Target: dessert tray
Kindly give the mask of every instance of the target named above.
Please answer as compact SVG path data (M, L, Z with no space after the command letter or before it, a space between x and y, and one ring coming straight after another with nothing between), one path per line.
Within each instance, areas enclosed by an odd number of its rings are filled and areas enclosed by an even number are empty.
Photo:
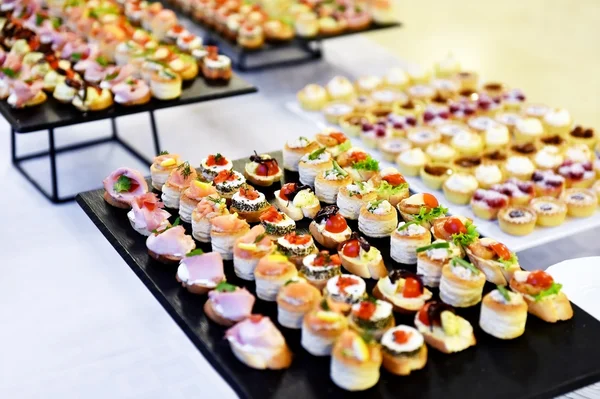
M423 75L410 77L402 70L397 68L390 71L386 77L369 76L360 78L354 83L341 76L333 78L325 88L310 84L298 93L299 101L285 103L288 110L314 123L321 129L334 127L349 136L353 146L359 147L367 151L384 166L399 166L393 162L385 161L379 147L383 141L393 137L399 137L400 141L409 142L406 132L422 130L428 132L434 132L442 126L462 126L458 129L469 130L469 118L460 115L455 117L449 105L458 103L462 108L466 104L473 107L473 118L480 117L492 124L499 125L493 115L477 109L478 103L477 96L493 98L482 89L479 93L473 89L466 89L459 92L462 83L460 78L456 78L457 71L448 76L448 71L437 72L441 75L434 79L422 69L418 72ZM515 251L521 251L547 243L575 233L600 226L600 208L597 208L591 216L578 218L567 216L564 222L554 227L546 227L536 226L532 233L522 236L511 235L501 229L498 220L483 219L475 214L471 204L458 205L445 198L441 187L437 189L427 186L420 175L414 176L402 173L413 191L434 193L449 210L451 214L464 216L474 220L481 234L499 240ZM344 125L343 118L362 117L369 112L367 108L372 112L382 112L380 120L387 120L386 131L381 139L370 137L362 132L360 127L354 127L359 130L352 136ZM519 104L498 112L498 115L506 115L507 119L520 117L525 120L525 110L551 110L546 105L527 106L520 104L525 101L525 96L517 89L511 91L501 84L490 81L487 85L496 89L495 85L504 90L504 99L498 101L513 101ZM585 160L592 170L584 173L593 175L600 172L600 160L586 144L577 143L573 148L579 158L579 150L590 157ZM341 85L352 94L344 98L334 98L329 94L325 94L333 84L340 90ZM533 146L538 153L549 148L552 152L555 146L536 141ZM448 161L433 160L428 158L426 165L450 165L459 156ZM425 91L431 90L431 97L424 99L418 99L418 90ZM479 153L473 155L481 161L481 155L492 151L482 145ZM511 149L507 151L509 143L501 150L509 155L521 155L511 150L514 141L510 141ZM373 84L370 93L360 92L361 79L363 86ZM403 127L398 129L392 128L392 119L397 119ZM446 60L442 65L448 69L448 65L457 67L454 60ZM311 104L304 95L310 90L315 99ZM560 161L549 173L556 177L560 166ZM469 76L477 82L477 74L473 72L465 72L465 76ZM505 165L499 164L504 175L502 181L506 178ZM406 123L408 117L415 121L413 127ZM548 158L564 156L553 152ZM600 187L600 183L595 183L596 196ZM450 147L449 142L442 139L443 146ZM421 112L414 111L412 104L416 104ZM575 130L584 131L580 126L568 134L574 134ZM404 107L405 102L411 105L411 109ZM597 135L592 129L587 129L593 134L596 139ZM388 81L395 78L400 81L391 83ZM531 159L531 167L535 166L531 156L526 156ZM513 120L509 130L515 129ZM529 183L533 192L534 182ZM569 148L570 143L565 145L566 139L562 143ZM583 165L584 160L575 162ZM406 95L413 89L413 95ZM543 123L537 122L540 128ZM377 121L370 120L373 125ZM492 106L496 106L492 99ZM411 87L411 78L414 82Z
M478 397L549 398L600 380L600 368L597 361L600 354L597 338L600 333L600 322L573 304L573 317L569 320L556 323L546 323L530 315L524 335L514 340L501 341L486 334L478 327L479 306L457 310L457 314L468 320L473 325L477 345L455 354L445 354L430 348L427 366L404 377L396 376L382 369L378 384L362 393L374 398L396 398L401 391L403 397L436 398L440 397L461 398L468 396ZM300 346L300 330L292 330L278 325L277 304L257 299L251 312L268 316L282 333L293 355L291 366L283 370L257 370L247 367L234 356L227 341L223 337L226 329L209 320L203 309L207 296L191 294L176 281L177 266L162 264L149 255L145 237L132 228L126 210L111 206L104 199L104 189L78 194L77 201L84 211L131 268L214 367L242 398L288 398L301 396L311 398L349 397L349 393L336 386L330 378L330 357L314 357ZM370 245L379 248L387 269L405 268L414 271L414 267L397 263L390 259L390 237L376 239L369 238ZM237 278L230 260L224 262L226 282L248 289L253 294L257 293L255 283ZM281 188L279 182L270 187L259 187L270 203L275 203L274 192ZM281 184L298 181L298 174L287 171L282 175ZM395 313L396 323L412 325L415 316L403 316ZM305 219L296 223L296 232L307 233L308 223ZM233 170L244 171L247 159L233 161ZM211 245L196 242L196 246L207 252L211 251ZM372 291L375 280L366 279L368 293ZM283 165L281 152L269 154ZM347 221L353 231L357 230L357 222ZM483 293L490 291L494 287L487 282ZM190 224L183 223L186 233L191 234ZM435 299L439 290L431 289Z

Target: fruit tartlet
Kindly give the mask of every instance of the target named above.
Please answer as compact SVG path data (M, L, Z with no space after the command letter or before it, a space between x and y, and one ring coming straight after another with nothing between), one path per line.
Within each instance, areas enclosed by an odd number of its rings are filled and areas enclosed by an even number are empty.
M534 171L535 171L535 166L532 161L528 158L524 156L509 156L504 167L505 172L508 178L516 178L522 180L530 180Z
M288 281L279 291L276 298L277 306L277 315L279 324L290 329L301 329L305 314L312 310L321 302L322 298L320 290L309 284L303 279L298 277Z
M325 118L329 123L335 124L339 124L340 119L348 115L352 114L354 110L353 106L347 103L341 102L331 102L323 107L322 111Z
M398 223L398 215L396 209L386 200L376 200L365 203L360 211L358 219L358 229L364 234L369 237L385 237L391 235Z
M380 251L375 247L370 245L366 239L358 235L355 231L349 239L339 244L338 249L338 253L344 268L349 272L363 278L369 278L378 279L387 275L387 271L384 264Z
M378 141L378 148L381 154L383 159L388 162L394 162L400 153L404 151L408 150L413 147L411 143L408 139L397 137L391 137Z
M348 240L352 232L345 219L339 212L339 208L335 205L330 205L321 209L310 224L309 229L315 240L324 247L332 249L337 247L341 242Z
M507 285L516 271L521 270L518 259L515 253L510 251L505 245L493 239L485 237L475 241L465 248L466 253L470 261L481 271L485 274L487 281L499 285Z
M448 164L442 164L426 163L420 171L420 176L424 185L431 189L437 190L441 189L443 184L448 177L453 173L452 167Z
M537 215L537 225L545 227L554 227L560 225L564 222L567 215L567 206L560 200L554 197L536 197L530 203L530 205Z
M509 197L494 190L477 189L473 195L470 202L473 213L479 218L487 220L493 220L497 219L498 212L503 208L509 205Z
M564 157L561 152L559 148L554 146L544 146L541 150L536 153L533 159L534 162L537 167L542 170L554 170L558 168L564 162Z
M245 164L244 175L248 181L256 185L263 186L270 186L280 180L283 173L276 159L267 154L257 154L256 150L254 155L250 156L250 162Z
M352 180L348 172L339 166L337 162L333 161L333 168L318 174L315 180L315 193L318 199L323 202L329 204L336 204L338 195L340 189L352 183Z
M377 190L377 199L382 200L387 200L393 206L395 206L402 200L409 197L409 186L404 178L395 167L389 167L384 169L379 173L372 177L368 182L371 185Z
M282 153L283 153L283 164L285 169L295 172L298 172L298 166L302 157L319 149L319 144L315 141L302 136L295 139L288 140L284 146Z
M402 115L398 115L394 113L390 113L386 119L387 125L393 137L405 137L408 129L415 127L418 123L417 117Z
M498 219L501 230L508 234L518 236L523 236L532 233L537 221L537 217L536 213L532 208L524 206L511 206L501 209L498 215Z
M441 134L434 129L430 128L422 127L417 127L408 129L407 134L407 138L415 148L419 148L423 150L427 148L431 144L436 143L441 141Z
M295 221L286 214L278 211L275 207L272 206L268 208L260 215L259 220L264 227L267 235L274 237L280 237L292 232L295 231L296 226Z
M534 183L527 181L522 181L513 178L508 180L504 183L492 186L492 190L499 192L509 197L510 205L516 206L521 205L527 205L534 196L535 192Z
M510 140L510 136L509 129L504 125L499 124L491 127L484 132L484 145L487 150L499 150L504 149L508 145Z
M490 165L482 164L475 168L474 175L478 182L480 188L488 189L492 186L499 183L503 180L503 174L499 166L491 164Z
M416 312L432 297L432 293L425 287L420 276L414 273L401 269L397 269L391 271L387 276L380 278L373 290L373 295L378 299L389 302L393 307L393 311L401 313L412 313Z
M254 281L254 271L260 259L273 251L275 246L271 239L266 234L264 227L261 225L256 225L250 229L250 231L236 240L233 249L233 257L234 273L240 278L249 281Z
M326 104L328 100L328 95L326 90L322 86L315 84L310 84L301 89L297 94L297 98L301 106L305 109L311 111L318 111L322 109Z
M421 148L413 148L408 150L401 152L396 159L396 162L400 171L403 175L410 176L418 176L422 167L424 166L427 161L427 157Z
M411 222L413 221L427 228L429 228L432 222L436 219L445 216L447 209L440 205L438 200L434 195L427 193L417 193L401 201L397 206L403 220L407 222Z
M505 108L510 110L519 111L522 107L525 101L526 101L526 97L522 90L516 88L505 91L502 95L502 98L505 105Z
M379 171L379 162L371 157L371 155L359 148L351 148L351 149L340 155L337 160L338 164L348 172L354 181L367 181Z
M394 327L395 323L392 306L389 302L373 298L369 298L353 305L352 306L350 314L348 318L349 322L349 328L362 335L367 334L371 335L375 340L379 341L387 329Z
M450 101L449 106L450 118L457 121L465 122L469 118L475 115L477 109L476 105L472 102L468 100L464 99L459 99L457 100Z
M491 335L497 338L506 340L516 338L524 334L527 317L527 311L528 307L521 294L512 292L499 284L496 289L487 294L483 299L480 313L479 324L482 330Z
M314 186L316 176L320 173L333 167L333 157L330 152L327 152L325 147L322 147L314 151L303 156L300 160L298 165L299 179L302 184Z
M442 188L445 196L449 201L458 205L463 205L468 204L472 196L478 187L478 181L474 176L462 173L455 173L450 175L443 184Z
M558 169L558 173L566 179L566 188L587 188L591 187L595 180L596 176L592 163L588 161L583 163L566 160Z
M480 94L476 102L478 113L482 115L493 117L504 109L504 105L500 96L492 96L486 93L480 93Z
M447 304L456 307L470 307L475 305L481 301L483 288L486 281L486 275L472 264L459 257L455 257L446 265L442 268L442 276L440 282L440 299Z
M541 270L531 271L522 271L516 272L510 282L510 288L519 293L522 294L528 306L528 312L533 315L547 322L553 323L564 320L570 320L573 316L573 311L570 303L566 295L562 290L562 285L555 282L553 278L547 273Z
M426 228L415 221L410 222L400 222L397 229L395 229L391 237L390 250L390 256L397 262L404 264L417 264L417 248L418 248L431 244L431 233Z
M323 293L328 305L332 310L347 314L350 312L352 305L359 302L366 297L366 285L363 279L354 275L337 275L328 280L324 289Z
M453 308L447 304L435 301L430 301L424 305L416 315L414 323L418 331L422 333L427 344L443 353L449 354L462 351L476 344L473 328L469 322L456 314Z
M439 285L442 273L442 268L453 258L461 255L461 250L453 243L442 240L436 240L428 245L417 248L417 274L423 279L423 284L429 287L438 287Z
M478 155L482 152L484 145L483 140L481 136L475 133L467 131L462 131L453 136L451 140L452 147L456 150L459 155L466 156L474 156Z
M326 87L325 87L330 99L336 101L348 102L352 100L355 95L355 91L354 87L350 81L346 78L341 76L336 76L327 83Z
M358 220L361 208L366 203L377 199L377 193L375 189L371 184L363 182L355 182L344 187L341 187L338 193L337 202L340 214L349 219L354 220Z
M570 113L565 109L551 109L546 113L545 113L542 120L545 131L547 135L558 135L566 138L571 130L572 123L572 119Z
M322 291L328 280L341 274L341 268L342 262L339 255L331 255L328 251L324 250L316 253L309 254L303 258L302 263L299 268L299 274L320 291Z
M499 124L492 118L485 116L475 116L477 117L470 118L467 123L469 128L473 130L474 132L479 133L484 133L488 129Z
M539 197L548 196L558 198L564 189L566 184L563 176L557 174L550 170L539 170L534 172L532 179L534 183L535 195Z
M222 282L225 282L223 259L219 253L215 252L204 253L200 248L187 254L180 262L176 275L176 280L191 293L201 295L205 294L214 289Z
M572 217L588 217L594 214L598 206L598 202L595 192L589 189L575 188L569 188L564 191L560 198L567 206L568 215Z
M582 144L586 145L592 149L598 140L598 136L596 132L595 132L593 128L585 128L578 125L570 131L568 138L571 143L578 144Z
M360 133L360 137L366 147L371 148L377 148L380 142L385 139L392 136L391 129L388 129L387 122L384 120L380 120L374 123L367 123L362 125L362 129Z
M422 334L414 328L406 325L398 325L398 326L388 329L381 338L381 344L383 360L383 367L392 374L404 376L409 375L412 371L423 369L427 362L427 348Z
M536 118L531 117L521 119L517 122L514 128L515 141L518 143L534 142L538 140L545 134L544 127L540 121Z
M372 122L373 121L362 112L354 112L339 119L339 124L343 132L348 136L355 137L359 136L362 131L363 124L364 125Z

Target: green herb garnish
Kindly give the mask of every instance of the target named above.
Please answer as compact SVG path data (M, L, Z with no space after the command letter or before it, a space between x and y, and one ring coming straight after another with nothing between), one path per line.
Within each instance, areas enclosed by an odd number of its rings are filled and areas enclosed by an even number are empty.
M223 154L218 153L214 156L214 160L217 164L223 159L225 158L221 155Z
M160 152L159 155L159 156L162 155L167 155L170 153L166 150L164 150Z
M117 193L128 192L131 188L131 179L124 175L121 175L116 181L113 186L113 188Z
M434 220L445 215L448 211L448 209L442 206L437 206L439 207L432 208L428 210L426 207L421 207L418 215L414 215L414 220L420 224L430 223Z
M360 335L366 344L369 344L375 340L375 339L374 335L370 332L369 331L365 331Z
M369 302L376 304L378 300L377 299L377 298L371 295L367 295L367 297L363 300Z
M506 269L511 267L518 263L518 258L516 254L515 253L511 253L511 255L510 259L506 260L499 258L497 261L502 264L502 266Z
M1 71L2 73L10 78L14 78L18 76L18 72L17 72L10 68L2 68Z
M417 248L416 251L418 253L427 251L431 249L437 249L442 248L449 249L450 245L448 242L437 242L429 245Z
M321 309L322 309L326 311L330 311L331 309L328 304L327 300L323 298L320 304Z
M105 76L104 80L109 81L110 81L116 78L119 74L119 72L117 71L114 72L109 74Z
M510 297L509 292L504 286L498 285L497 284L497 289L501 294L506 301L509 302L510 302L511 298Z
M83 55L80 53L75 53L71 54L71 60L75 61L79 61L81 60Z
M348 171L347 173L334 159L333 164L333 169L336 173L337 175L346 176L348 175Z
M254 243L255 244L259 243L261 241L266 237L266 233L261 233L263 234L260 234L255 238Z
M175 227L179 225L181 221L180 222L180 217L177 217L171 227Z
M185 161L177 167L177 169L186 180L191 174L193 172L191 171L191 167L188 161Z
M406 222L406 223L398 227L397 231L402 231L406 229L411 225L417 225L419 224L413 221L409 221L411 222Z
M59 17L53 17L52 20L52 25L54 29L59 29L62 24L62 19Z
M325 151L326 150L325 147L322 147L318 149L309 154L308 159L309 160L315 160L319 158Z
M293 283L298 282L298 280L293 278L289 280L284 283L284 286L286 286Z
M238 288L234 285L230 284L225 281L221 281L215 288L216 291L219 292L233 292Z
M474 274L476 275L480 273L480 270L478 269L472 264L459 257L456 257L451 260L451 264L454 266L460 266L465 268L469 270Z
M374 212L384 200L375 200L377 201L372 201L368 203L367 210L370 212Z
M455 244L465 247L473 243L479 236L479 234L476 229L475 225L471 222L467 222L465 226L467 231L466 233L461 233L453 234L452 239Z
M36 26L40 27L42 23L46 18L42 15L38 13L36 13L36 18L35 22Z
M369 157L365 159L357 162L352 165L352 169L353 168L357 170L378 171L379 169L379 162L370 157Z
M198 248L186 254L186 257L190 257L204 254L204 251L202 249Z
M547 297L558 294L562 288L562 284L555 283L553 282L552 286L547 289L542 291L536 295L533 296L534 300L537 302Z
M408 189L409 186L408 183L401 183L400 185L396 186L392 186L391 184L384 180L382 180L377 190L380 195L389 196L387 197L392 196L397 194L404 190Z
M109 65L109 61L103 56L101 55L97 57L95 61L100 65L103 67L107 67Z

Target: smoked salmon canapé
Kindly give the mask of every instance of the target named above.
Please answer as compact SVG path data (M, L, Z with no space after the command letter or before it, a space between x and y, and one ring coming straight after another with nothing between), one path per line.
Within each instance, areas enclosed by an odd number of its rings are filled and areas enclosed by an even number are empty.
M239 360L248 366L257 369L284 369L290 366L292 358L292 354L285 341L284 337L269 318L265 316L254 314L235 325L226 331L225 337L229 342L233 353Z
M197 173L195 169L191 167L187 161L180 164L176 169L172 170L162 188L162 195L161 197L166 207L174 209L179 209L181 195L197 177Z
M278 321L282 326L293 329L300 329L302 324L303 319L306 313L313 309L322 299L320 290L311 285L302 278L293 278L285 283L280 289L277 295L276 301L278 306Z
M181 160L178 154L171 154L167 151L162 151L158 156L154 158L152 165L150 167L152 186L155 190L162 191L163 186L166 182L169 174L181 164Z
M219 153L213 155L209 155L207 158L203 159L200 165L200 172L203 178L207 181L213 181L218 174L223 171L229 171L233 169L233 165L231 161L221 154Z
M195 239L201 242L210 242L211 219L215 217L229 214L226 203L226 200L217 194L211 194L201 200L196 206L192 212L192 234Z
M245 164L244 174L247 179L252 183L259 186L270 186L280 180L282 176L282 170L279 166L277 160L267 154L258 154L256 153L250 157L250 162Z
M357 333L351 330L346 330L338 339L335 343L332 350L331 365L330 375L333 382L341 388L350 391L361 391L372 387L379 381L382 358L381 350L375 341L366 342L364 338Z
M205 303L204 310L207 316L218 324L225 326L230 326L249 317L255 302L255 297L247 289L238 287L229 283L222 281L212 290L208 294L208 299Z
M217 285L225 280L223 264L223 260L220 254L215 252L204 253L200 248L188 253L181 261L177 271L176 278L189 292L200 295L205 294L216 287Z
M272 253L261 258L254 271L254 275L256 282L256 293L259 298L271 302L275 301L280 288L284 286L286 282L298 276L296 267L286 256L276 253Z
M179 220L176 220L172 226L160 231L155 231L147 238L146 245L150 256L159 261L166 264L176 264L190 252L196 248L195 242L191 236L185 234L185 230L183 226L179 225Z
M255 223L260 221L260 216L271 206L267 200L264 194L258 191L250 185L244 183L232 197L230 211L238 213L239 216L250 223Z
M115 170L102 181L105 189L104 200L111 205L118 208L127 209L131 208L131 204L135 197L148 193L148 186L142 174L135 170L123 167Z
M213 217L210 222L211 226L210 236L213 252L219 252L223 257L223 259L229 260L233 259L233 252L235 241L247 233L250 229L250 228L247 222L234 213L220 216Z
M254 280L254 271L260 259L270 253L275 249L275 245L271 239L266 233L265 228L261 225L256 225L250 229L250 231L236 240L233 250L233 255L234 271L239 278L250 281Z
M147 193L136 197L135 197L131 204L132 208L127 215L132 227L139 233L145 236L149 236L155 230L163 230L170 225L168 218L171 216L170 213L164 210L164 204L160 201L155 193Z
M188 223L191 223L192 213L195 208L202 199L210 195L217 194L216 188L214 186L211 182L204 182L197 180L193 180L189 186L189 187L184 190L180 198L179 213L182 220Z

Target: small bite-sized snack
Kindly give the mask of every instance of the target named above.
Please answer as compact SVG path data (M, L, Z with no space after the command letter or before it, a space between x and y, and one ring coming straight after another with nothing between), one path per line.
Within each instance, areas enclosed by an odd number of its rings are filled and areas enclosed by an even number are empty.
M556 109L551 109L546 112L543 117L542 121L545 132L548 135L558 135L564 137L568 135L571 130L572 123L572 119L570 114L568 110L561 108Z
M459 155L464 156L475 156L479 155L482 151L484 147L483 141L480 135L471 131L465 130L459 132L453 136L450 142L451 146L456 150Z
M595 213L598 205L598 202L594 191L587 189L572 188L564 191L560 198L567 206L568 215L572 217L589 217Z
M516 292L522 294L528 306L528 312L541 319L547 322L553 323L564 320L570 320L573 316L573 310L569 301L565 293L561 290L562 285L555 282L553 278L545 271L537 270L532 272L526 271L519 271L514 274L510 282L510 288Z
M294 231L296 227L295 222L287 214L279 212L274 206L270 206L259 217L261 223L265 228L266 234L272 237L280 237Z
M355 231L349 239L341 243L338 247L338 253L344 268L349 272L363 278L369 278L378 279L387 275L387 270L385 267L380 251L376 248L368 243L364 238L359 236Z
M383 367L390 373L403 376L409 375L412 371L424 368L427 362L427 348L422 334L415 328L405 325L398 325L387 330L383 335L381 339L381 345L383 360Z
M539 169L544 170L554 170L562 164L564 160L564 156L562 155L562 151L559 147L550 145L545 146L534 155L533 160L535 164Z
M513 156L509 156L504 166L507 177L511 178L515 178L521 180L530 180L535 170L535 166L531 160L528 157L517 155Z
M553 197L542 197L535 197L530 203L531 208L536 212L537 218L536 222L538 226L549 227L553 227L561 225L565 221L567 214L567 206L563 201Z
M231 170L233 169L233 165L231 161L221 154L218 153L214 155L211 154L200 163L200 172L204 180L209 181L213 181L216 176L221 172Z
M378 341L379 341L387 329L394 327L395 323L394 317L392 312L393 308L389 302L372 298L367 298L358 303L352 305L351 311L349 317L349 328L355 331L362 335L368 334Z
M427 344L440 351L448 354L462 351L476 344L473 328L469 322L456 314L453 308L447 304L435 301L430 301L421 308L415 317L415 326L423 335Z
M434 240L431 244L417 248L417 274L421 277L423 284L429 287L438 287L439 285L442 273L442 268L453 258L461 255L461 250L454 243L442 240Z
M169 154L168 151L162 151L158 156L154 158L153 163L150 167L151 174L152 186L155 190L161 191L164 184L165 184L169 174L181 164L181 161L178 154Z
M303 258L299 271L299 274L320 291L322 291L330 278L341 274L341 270L340 267L342 263L339 255L330 255L328 251L324 250L317 253L312 253Z
M491 190L493 190L508 196L510 205L517 206L526 206L535 195L534 183L527 181L522 181L514 178L510 178L504 183L492 186Z
M470 202L471 208L474 214L478 217L485 220L493 220L497 219L498 214L501 209L509 205L509 197L499 192L493 190L477 189L473 195Z
M234 272L239 278L250 281L254 280L254 271L260 259L269 254L275 249L275 245L272 241L266 234L264 227L261 225L256 225L248 232L235 241L233 249L233 256Z
M467 122L468 127L471 129L471 133L475 133L484 134L484 132L494 126L500 124L493 119L487 116L477 116L469 119Z
M366 285L363 279L354 275L347 275L336 275L328 280L323 291L324 296L330 309L347 315L350 311L352 305L361 301L366 295Z
M310 234L297 234L295 231L277 239L277 250L289 258L289 260L298 266L301 266L304 258L310 254L317 253L318 251Z
M426 163L420 171L420 176L424 185L431 189L437 190L441 189L443 184L448 177L453 173L453 168L448 164Z
M196 248L195 242L192 237L185 234L185 229L179 225L179 218L171 225L162 230L154 232L150 235L146 241L146 245L150 256L162 263L167 264L178 264L185 256Z
M223 281L208 292L208 299L204 305L204 312L209 318L218 324L224 326L231 326L236 323L250 317L255 301L255 297L245 288L241 288Z
M273 20L266 21L263 26L266 39L272 42L285 42L291 40L294 36L294 30L292 26L280 20L272 19Z
M526 104L523 109L524 116L536 118L540 120L543 120L544 115L550 111L550 107L547 106L542 104Z
M502 231L509 234L519 236L527 235L534 231L537 219L537 215L534 210L527 206L509 206L502 209L498 214L499 225Z
M133 198L131 205L132 209L126 214L133 228L139 233L145 236L150 236L154 230L163 230L171 225L168 219L171 215L170 213L164 210L164 204L160 202L156 194L152 193L146 193Z
M318 19L319 27L319 34L329 36L337 35L343 32L346 28L347 24L345 19L337 19L332 16L324 16Z
M481 301L483 288L486 281L486 275L472 264L459 257L455 257L446 265L442 268L442 276L440 282L440 299L445 303L457 307L468 307L473 306Z
M407 134L407 138L411 143L414 148L419 148L424 150L430 145L441 141L441 134L436 130L431 128L423 127L416 127L408 129Z
M373 290L373 295L380 299L388 302L393 305L393 310L400 313L412 313L416 312L432 297L432 293L424 286L421 276L403 269L397 269L390 271L389 275L380 279L379 280Z
M275 370L288 368L292 360L292 354L285 341L284 337L268 317L260 315L250 315L249 317L238 323L226 331L225 336L229 342L233 353L241 362L254 369L271 369Z
M71 103L79 110L83 112L92 111L99 111L104 110L113 105L113 99L111 91L107 89L101 89L97 87L84 85L81 89L78 90ZM45 95L42 91L41 94Z
M301 329L305 314L315 308L322 300L321 291L308 283L304 279L296 277L286 282L280 289L276 297L277 307L277 315L279 324L290 329Z
M142 105L148 103L151 99L151 93L148 84L144 81L130 76L120 83L115 84L111 89L111 90L114 95L114 102L126 106Z
M519 111L526 99L526 97L522 90L516 88L505 91L502 95L502 99L506 109L517 111Z
M255 150L255 155L250 156L250 162L245 164L244 175L251 183L261 186L270 186L280 180L282 175L282 171L279 166L277 160L267 154L258 155Z
M180 75L167 68L163 68L152 73L150 79L150 89L153 97L159 100L172 100L180 97L182 90L182 79Z
M338 164L348 172L354 181L367 181L379 171L379 162L371 157L371 155L359 148L351 148L351 149L341 154L337 159Z
M322 86L315 84L310 84L301 89L297 94L297 98L301 106L305 109L309 111L318 111L322 109L326 104L328 99L327 97L328 95L326 90Z
M250 229L248 223L236 214L238 213L215 216L210 219L211 228L210 231L210 238L213 252L218 252L222 255L224 259L229 260L233 259L233 251L236 240L246 234Z
M322 111L325 118L329 123L335 124L339 124L340 119L353 113L354 109L352 105L342 102L332 102L324 106ZM349 141L348 143L348 149L349 147Z
M451 241L458 246L463 248L471 244L479 238L479 234L471 220L462 216L450 216L436 219L433 223L431 230L433 236L437 239L441 239L447 241Z
M544 135L544 127L540 121L536 118L525 118L518 120L514 128L514 134L516 143L524 143L537 141L539 139Z
M180 200L183 193L197 178L197 173L195 169L191 167L187 161L182 163L176 168L171 171L165 183L162 187L162 193L161 198L168 208L179 209L180 205Z
M387 200L392 206L396 206L401 201L409 197L409 186L404 178L395 167L387 167L367 181L376 189L377 195L377 199L382 200Z
M148 193L148 186L146 181L141 173L135 170L126 167L122 167L115 170L103 180L105 191L103 198L109 204L115 207L125 209L129 209L135 197Z
M305 217L310 218L314 218L319 210L321 209L318 197L312 192L311 186L305 185L301 185L297 183L285 183L281 189L274 192L275 198L275 206L295 221L301 220Z
M341 242L345 241L350 237L352 232L345 219L339 212L339 208L335 205L330 205L323 208L318 212L309 226L309 231L317 242L326 248L332 249L336 248Z
M296 172L298 171L298 165L302 157L319 149L319 144L315 141L314 141L302 136L296 139L287 141L283 149L283 164L285 169Z
M206 54L201 59L201 70L204 77L210 81L230 81L232 74L232 63L230 58L224 55L218 53L217 47L213 46L206 46ZM193 54L196 55L203 50L197 49L193 50Z
M418 176L421 170L427 161L427 157L421 148L412 148L407 150L400 153L396 159L399 171L406 176Z
M495 184L499 184L504 180L502 171L498 165L490 164L481 164L475 168L474 173L475 178L477 179L480 188L488 189Z
M182 220L191 224L192 218L192 213L200 201L204 198L217 192L214 186L209 181L208 183L197 180L193 180L189 186L183 191L180 198L179 213Z
M374 342L367 343L358 333L349 330L342 333L335 343L332 350L331 367L330 377L337 386L348 391L364 391L376 385L379 380L382 361L382 356L380 347Z
M452 166L455 173L467 174L474 175L477 167L483 164L483 159L479 156L461 156L454 159L452 163Z
M407 198L402 200L397 206L401 216L404 221L409 222L414 221L426 228L431 227L431 222L438 218L443 217L447 211L447 209L440 205L436 197L429 193L417 193L419 194L414 194Z
M210 222L213 217L229 214L226 204L226 200L224 198L220 198L217 194L211 194L201 200L191 214L192 234L195 239L201 242L210 242L211 223Z
M566 179L566 188L590 188L596 179L596 174L593 165L590 161L580 162L575 162L567 159L558 169L558 173Z
M380 151L384 160L388 162L394 162L401 153L405 151L410 149L412 145L408 139L397 137L392 137L382 140L378 144L378 148Z
M493 117L499 112L503 110L504 106L501 96L493 96L485 92L485 89L484 92L480 93L476 103L479 114L488 116Z
M350 101L355 95L355 90L353 85L347 78L340 76L336 76L327 83L326 89L331 100L338 101Z
M318 174L315 180L315 194L319 200L328 204L335 204L337 201L338 193L340 189L352 183L352 180L348 172L339 166L337 162L333 161L333 168Z
M337 157L343 152L348 151L351 147L351 143L345 135L337 130L332 128L327 128L315 135L315 141L321 146L325 147L326 151L330 152L332 156Z
M466 253L470 261L480 270L485 274L487 281L499 285L507 285L515 271L521 270L518 259L515 253L510 251L505 245L493 239L485 237L477 240L465 247Z
M213 182L217 191L220 196L229 200L230 200L237 191L246 184L246 180L243 174L232 169L230 170L223 170L217 174L213 180Z
M457 153L455 149L449 145L444 143L439 142L431 144L427 147L425 152L428 157L432 163L448 163L452 161L455 157Z
M301 335L301 346L313 356L328 356L331 352L334 343L337 339L348 327L347 318L342 314L331 310L327 304L327 300L322 300L319 306L308 312L303 319Z
M482 302L479 324L483 331L499 339L514 339L524 334L527 317L527 311L528 307L521 294L512 292L501 285L497 285L496 289L485 295Z
M247 49L252 50L260 48L264 43L264 32L261 26L254 23L248 21L241 26L238 32L237 42L244 48Z
M593 128L585 128L581 126L577 125L570 132L568 137L569 141L575 144L582 144L586 145L592 149L598 140L598 135Z
M377 89L381 87L384 81L379 77L374 75L369 76L363 76L358 78L356 82L356 87L359 94L368 94Z
M367 124L372 122L372 120L362 112L357 111L345 116L341 117L339 120L339 124L343 132L348 136L356 137L359 136L362 131L363 124Z
M344 187L341 187L338 193L337 200L337 204L340 214L348 219L354 220L358 220L361 208L364 204L377 199L377 192L371 184L357 181Z
M431 234L427 229L415 221L410 222L400 222L397 229L395 229L391 236L391 241L390 256L397 262L405 264L417 264L417 248L422 247L431 243Z
M299 180L303 184L314 186L316 177L319 174L329 169L333 168L333 157L330 152L326 151L326 147L321 147L316 150L301 157L301 158L298 164Z
M358 229L364 234L370 237L385 237L391 235L398 223L398 215L396 209L386 200L377 200L368 202L361 208L358 220Z
M300 37L305 38L309 38L317 36L319 32L319 24L316 13L310 12L301 12L296 18L294 25L296 34Z
M176 276L176 280L181 283L183 287L187 289L190 293L202 295L217 287L218 284L225 281L223 263L223 259L219 253L215 252L204 253L201 249L197 249L186 254L184 258L180 261Z
M501 112L496 114L494 119L502 125L508 128L509 134L513 132L517 122L524 117L520 114L515 112ZM505 102L505 106L507 105Z
M384 77L384 84L388 87L398 90L402 90L406 88L410 80L409 76L404 69L395 67L388 70Z
M275 301L277 294L287 281L298 276L298 272L296 266L285 256L277 253L273 253L267 255L260 259L254 271L254 276L256 283L256 293L259 298L266 301Z
M571 144L566 148L564 153L566 161L568 161L584 163L592 160L593 156L592 152L588 146L584 144Z
M243 184L240 188L232 197L230 211L237 213L242 218L251 223L255 223L260 221L260 216L271 206L266 199L264 194L256 190L251 186L247 184ZM210 185L210 183L201 183L197 183Z
M493 164L502 167L508 157L507 152L503 150L494 150L492 151L487 151L483 152L482 156L482 160L484 164Z
M455 204L464 205L469 203L479 184L477 180L474 176L462 173L454 173L447 178L442 187L444 194L447 200Z

